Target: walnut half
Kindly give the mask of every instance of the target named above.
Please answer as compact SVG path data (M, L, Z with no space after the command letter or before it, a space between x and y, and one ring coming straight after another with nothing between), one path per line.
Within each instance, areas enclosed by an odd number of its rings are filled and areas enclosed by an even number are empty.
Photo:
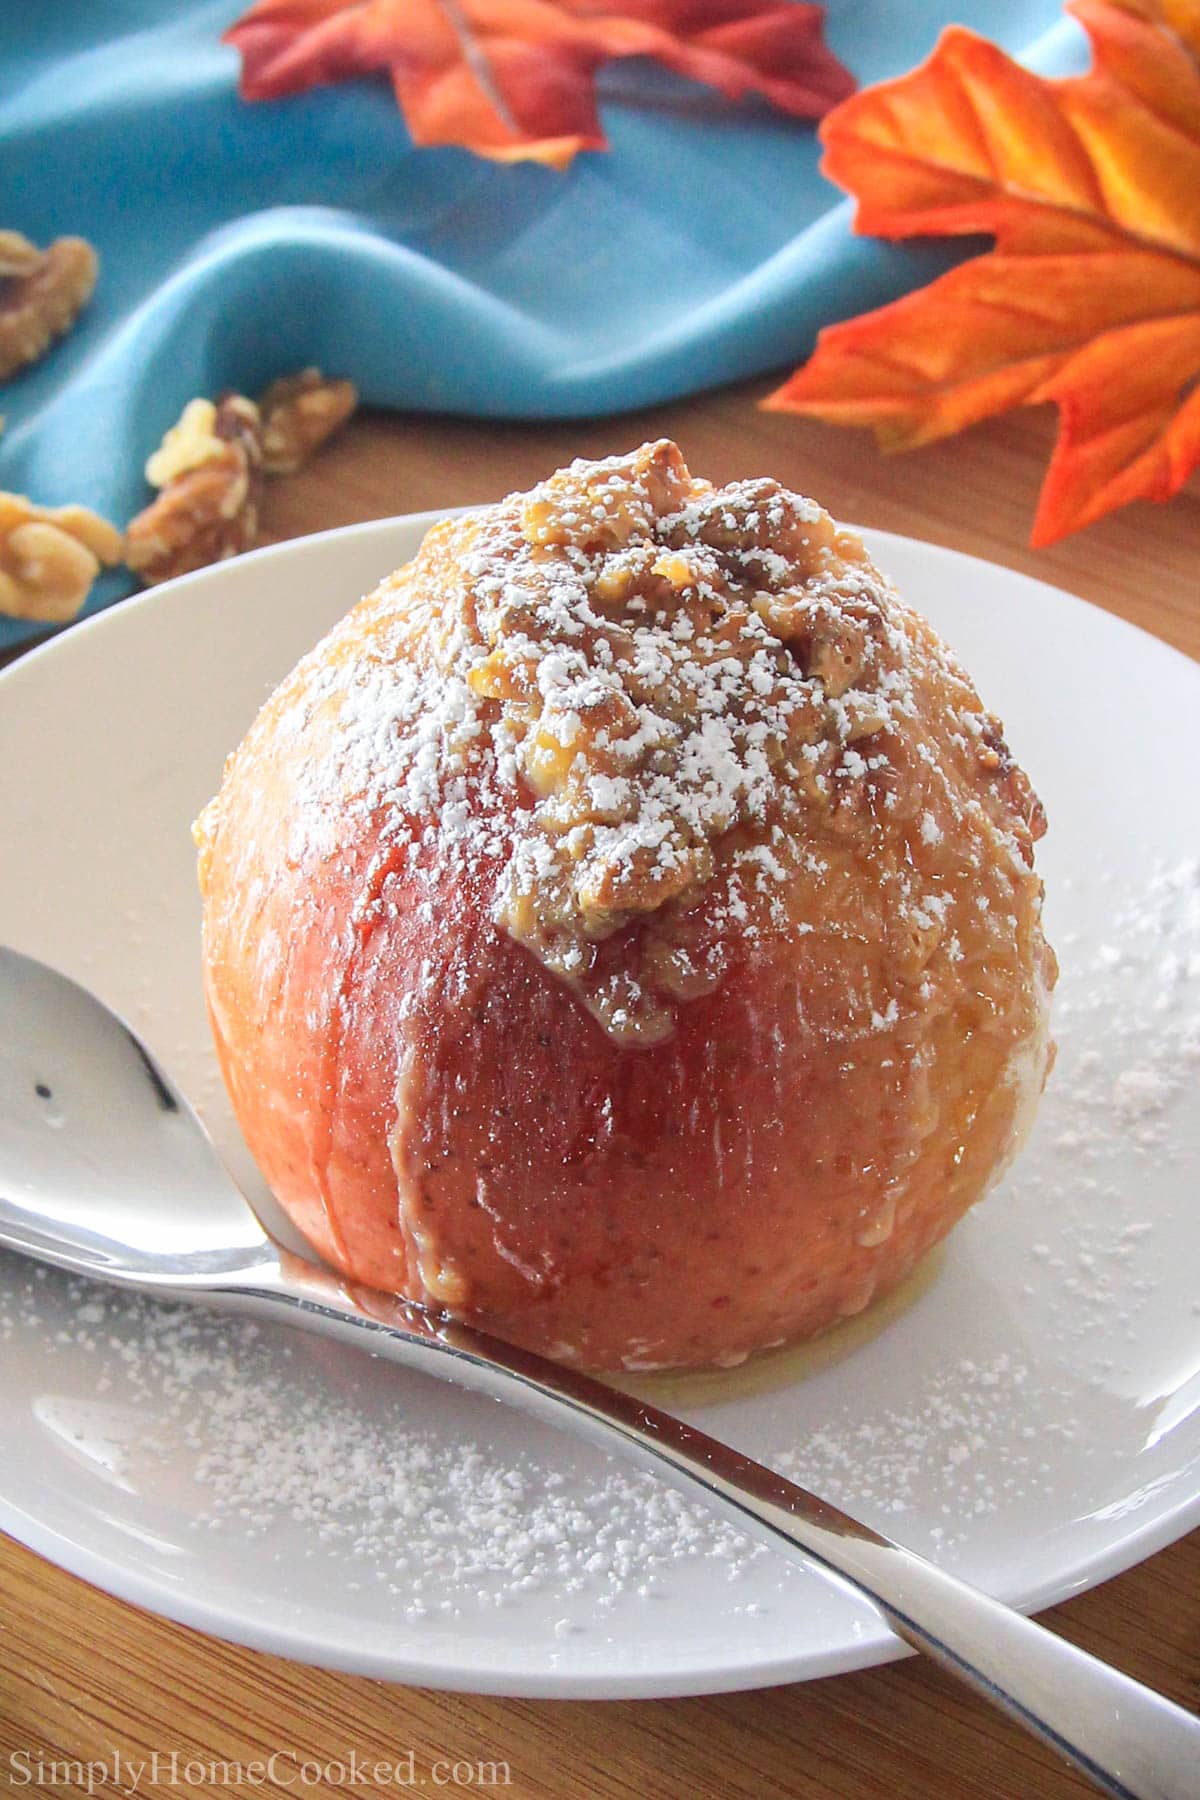
M73 237L59 238L43 253L17 232L0 231L0 381L40 358L52 342L67 331L93 292L98 272L97 252L85 240Z
M192 402L147 465L147 478L162 485L160 494L128 526L125 560L148 586L235 555L255 545L262 464L261 423L258 407L243 395L232 394L215 404L200 399Z
M350 417L357 405L357 389L349 380L325 378L319 369L310 367L295 375L275 380L260 397L258 403L263 422L264 469L270 475L291 474L300 469L338 427Z
M46 623L64 623L78 614L102 565L113 565L121 559L124 540L114 526L82 506L71 505L53 509L40 507L22 496L0 492L0 611L12 617Z
M22 234L11 230L0 230L0 280L25 276L37 268L42 260L43 253Z

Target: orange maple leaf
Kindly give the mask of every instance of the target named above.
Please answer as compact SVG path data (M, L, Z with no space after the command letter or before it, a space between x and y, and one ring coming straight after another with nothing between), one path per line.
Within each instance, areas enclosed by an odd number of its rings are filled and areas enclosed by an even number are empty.
M224 35L244 59L240 93L249 100L272 99L378 70L387 70L414 142L426 146L454 144L499 161L536 160L564 169L579 150L607 148L596 110L595 77L600 66L619 57L648 57L735 100L754 92L788 113L818 119L854 89L854 80L823 42L824 8L788 0L539 0L260 0Z
M871 427L885 450L925 443L1017 405L1056 401L1061 425L1031 536L1042 547L1135 498L1163 500L1178 491L1200 459L1200 0L1076 0L1068 7L1092 38L1093 67L1084 75L1051 82L1024 70L993 45L960 27L947 29L928 63L906 76L864 91L831 113L823 128L827 172L858 198L856 229L880 237L994 233L996 247L889 306L824 330L810 359L764 405Z

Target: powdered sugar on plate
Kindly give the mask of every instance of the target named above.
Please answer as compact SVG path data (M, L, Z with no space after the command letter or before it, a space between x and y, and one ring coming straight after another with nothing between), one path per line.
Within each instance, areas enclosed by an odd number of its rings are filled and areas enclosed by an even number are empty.
M184 1501L193 1529L259 1539L268 1553L282 1522L301 1527L309 1555L346 1562L348 1587L383 1586L410 1620L502 1605L534 1592L569 1597L586 1589L601 1614L622 1593L649 1597L679 1560L705 1557L735 1580L763 1551L695 1503L616 1461L583 1490L537 1451L508 1459L489 1448L486 1437L457 1439L412 1426L405 1401L408 1374L243 1320L125 1294L27 1265L1 1253L0 1345L29 1330L39 1331L49 1377L56 1361L86 1362L95 1399L58 1400L46 1421L85 1460L157 1500ZM493 1406L457 1394L486 1430Z
M1070 975L1056 1001L1055 1016L1064 1044L1055 1082L1073 1116L1057 1140L1057 1148L1091 1166L1100 1164L1117 1141L1142 1157L1177 1154L1170 1130L1171 1103L1186 1090L1196 1091L1200 1077L1200 858L1154 868L1144 891L1115 905L1108 934ZM1063 955L1068 960L1076 941L1067 939Z
M1023 1170L1021 1179L1049 1219L1067 1216L1069 1231L1034 1235L1023 1293L1032 1298L1048 1284L1057 1292L1062 1333L1093 1345L1093 1366L1105 1375L1115 1369L1122 1348L1137 1342L1140 1318L1156 1298L1171 1247L1142 1199L1160 1169L1189 1159L1198 1149L1196 1101L1200 1091L1200 858L1153 864L1140 887L1121 889L1109 872L1082 886L1104 901L1105 923L1099 941L1068 933L1060 946L1063 974L1053 1011L1060 1052L1039 1122L1039 1153Z
M1013 1309L996 1320L1007 1347L981 1358L957 1358L948 1345L906 1404L880 1409L867 1394L776 1459L785 1473L904 1537L912 1514L937 1517L929 1539L944 1561L967 1545L981 1521L1000 1510L1036 1506L1061 1478L1046 1443L1069 1445L1083 1494L1095 1477L1093 1458L1110 1456L1111 1433L1095 1425L1132 1395L1144 1406L1170 1406L1169 1384L1144 1371L1142 1322L1148 1306L1174 1308L1184 1337L1200 1310L1170 1277L1174 1242L1145 1200L1145 1185L1164 1162L1189 1160L1200 1148L1196 1101L1200 1091L1200 859L1153 864L1138 886L1120 885L1110 872L1060 881L1059 900L1068 906L1074 888L1104 895L1104 936L1069 932L1057 940L1062 970L1052 1009L1058 1054L1031 1142L995 1194L959 1227L950 1249L966 1261L977 1243ZM1031 1355L1020 1328L1033 1309L1051 1328ZM1004 1442L1004 1474L998 1479L990 1449ZM957 1269L967 1305L970 1268Z

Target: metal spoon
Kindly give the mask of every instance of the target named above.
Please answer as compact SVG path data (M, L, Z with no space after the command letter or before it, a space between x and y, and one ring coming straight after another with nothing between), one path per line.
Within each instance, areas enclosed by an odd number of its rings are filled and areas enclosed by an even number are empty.
M893 1630L1064 1755L1111 1795L1148 1800L1195 1800L1200 1793L1200 1720L739 1452L652 1406L485 1334L342 1279L289 1253L268 1236L219 1161L198 1119L129 1027L80 986L28 957L0 948L0 1244L65 1270L175 1299L189 1299L307 1327L499 1397L628 1454L686 1491L698 1487L738 1522L789 1554L806 1557L875 1605Z

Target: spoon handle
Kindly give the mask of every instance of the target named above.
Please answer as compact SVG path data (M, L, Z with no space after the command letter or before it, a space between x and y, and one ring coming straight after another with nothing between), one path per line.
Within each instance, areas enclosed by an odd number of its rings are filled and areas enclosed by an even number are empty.
M584 1434L611 1450L616 1444L675 1486L704 1492L738 1523L774 1545L812 1560L876 1606L895 1633L1000 1708L1082 1770L1098 1787L1121 1800L1196 1800L1200 1793L1200 1719L741 1453L659 1409L592 1378L458 1324L437 1320L390 1296L343 1284L334 1275L283 1253L277 1273L255 1269L227 1295L231 1303L287 1318L426 1371L432 1351L453 1363L439 1372L563 1425L564 1405Z

